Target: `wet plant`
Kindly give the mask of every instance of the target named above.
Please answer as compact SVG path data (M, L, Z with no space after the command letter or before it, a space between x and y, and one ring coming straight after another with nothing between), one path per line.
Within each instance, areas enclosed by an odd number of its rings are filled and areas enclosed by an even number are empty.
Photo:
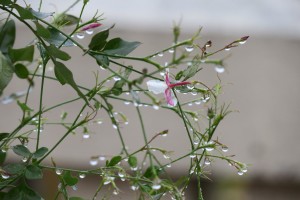
M86 21L82 19L88 0L78 1L62 13L50 13L42 12L42 3L36 8L21 4L14 0L0 0L1 19L0 36L0 90L2 107L12 103L22 113L18 124L13 131L0 133L0 156L1 168L0 199L43 199L37 192L27 184L29 180L43 179L43 170L50 170L59 178L59 185L55 199L84 199L85 197L70 197L69 189L77 190L77 183L89 175L97 175L99 182L98 189L91 196L94 200L104 191L116 195L121 194L116 180L127 181L133 191L137 193L139 199L162 199L166 197L174 199L184 199L184 194L193 177L198 181L198 199L203 199L201 187L202 180L208 177L207 169L217 158L235 167L239 176L247 172L247 165L236 160L229 154L227 145L222 143L215 134L219 125L231 111L228 104L217 101L223 90L219 74L225 72L224 59L215 59L215 54L240 46L248 40L247 36L237 39L223 47L212 50L213 42L200 40L201 28L190 38L180 40L180 27L175 25L173 29L173 44L163 49L157 49L151 54L140 57L130 56L133 51L137 51L141 43L137 41L128 41L119 37L111 38L110 33L114 30L114 26L106 26L102 16L96 13L93 18ZM51 156L64 141L79 134L78 129L83 139L89 139L91 135L90 126L94 124L101 125L105 119L111 124L111 132L117 133L119 140L119 153L115 155L90 155L90 164L92 169L77 169L61 167ZM146 109L169 110L169 115L176 115L180 120L191 149L179 156L173 152L177 149L168 149L152 146L153 141L160 140L170 134L169 127L155 133L150 133L144 125L148 123L143 117L148 114L142 110ZM86 66L86 70L94 71L94 85L89 87L77 82L69 63L74 57L69 51L72 47L82 51L82 56L95 60L96 71ZM125 114L114 107L119 101L136 113L140 129L138 133L143 137L144 142L135 149L128 149L123 134L123 129L130 121ZM56 91L46 90L45 81L52 81L60 84L62 88L69 87L76 96L53 105L45 106L45 95ZM54 145L44 145L42 133L47 126L63 126L64 132ZM14 47L17 33L16 22L25 26L32 35L31 41L22 48ZM168 174L168 169L174 164L183 159L190 161L185 173L179 180L173 180ZM219 81L212 86L198 80L197 76L203 68L214 69ZM46 118L47 114L56 110L62 111L65 107L73 104L80 105L75 115L64 110L55 122L51 122ZM26 86L25 91L17 91L11 94L5 94L6 87L14 82L14 76ZM81 12L76 16L67 13L74 5L81 6ZM38 105L31 105L32 90L38 93ZM168 54L170 58L168 62L162 63L156 57L164 57ZM15 157L14 162L7 163L6 157ZM82 40L89 40L87 46L83 44ZM103 69L106 73L99 76ZM140 64L147 67L139 68Z

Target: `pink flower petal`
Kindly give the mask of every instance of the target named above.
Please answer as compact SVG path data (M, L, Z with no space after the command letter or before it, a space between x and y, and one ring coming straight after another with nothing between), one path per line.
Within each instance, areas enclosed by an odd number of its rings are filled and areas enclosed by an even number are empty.
M92 23L82 28L81 31L86 31L87 30L96 28L102 25L103 24L97 23Z

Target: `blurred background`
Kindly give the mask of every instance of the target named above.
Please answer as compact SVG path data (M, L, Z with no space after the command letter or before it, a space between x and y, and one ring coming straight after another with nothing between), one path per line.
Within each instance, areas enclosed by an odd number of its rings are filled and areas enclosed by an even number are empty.
M249 164L249 171L243 176L238 176L236 170L221 161L212 162L210 181L204 179L204 196L206 200L300 200L300 160L298 156L300 149L299 119L300 115L300 78L300 1L296 0L226 0L191 0L187 1L171 0L154 0L150 1L132 0L125 1L119 0L110 1L90 0L84 15L85 21L93 17L96 11L104 14L104 26L116 25L111 34L129 41L139 40L143 45L132 55L145 56L172 45L172 26L180 23L183 40L192 36L199 27L203 27L200 42L202 44L211 39L213 43L213 48L218 49L243 36L250 35L249 41L244 45L236 48L225 54L221 54L215 58L231 57L226 59L226 72L220 75L225 88L221 98L226 102L231 102L231 109L239 111L232 114L222 123L216 136L230 148L228 153L236 155L236 159ZM119 141L107 117L102 117L103 124L94 127L90 139L84 141L81 134L73 135L66 141L52 155L58 165L82 169L89 167L89 156L113 154L119 152ZM188 151L188 142L183 134L184 128L175 116L163 122L164 116L168 117L170 113L160 110L156 111L149 108L143 108L149 134L168 128L172 134L154 144L171 151L175 149L179 156ZM93 84L91 69L97 71L97 66L93 61L81 56L81 51L72 48L71 52L76 55L69 64L74 70L75 79L87 86ZM118 108L129 117L129 125L124 127L125 139L130 149L135 149L137 143L142 141L142 136L134 131L139 129L136 116L131 108L116 104ZM0 104L1 132L13 130L20 117L19 111L14 111L16 103ZM64 91L56 90L60 85L47 81L46 87L50 92L46 94L45 107L65 98L69 99L75 93L66 87ZM95 191L98 177L89 177L78 184L78 190L72 192L78 196L84 195L88 200ZM42 11L61 12L74 1L53 1L43 1ZM59 128L46 127L43 133L43 145L50 146L60 138ZM57 188L57 178L50 173L46 188L41 188L41 193L46 194L52 199L51 194ZM208 66L199 77L203 82L216 83L216 72ZM169 169L170 174L175 178L185 173L185 162L180 162ZM6 89L4 95L24 90L24 82L16 80ZM25 27L19 26L23 35L17 35L18 45L22 46L31 40L24 40L29 33ZM196 199L194 191L196 183L187 191L187 199ZM44 116L50 119L60 116L61 110ZM81 5L71 8L70 13L79 14ZM168 60L168 54L156 60L162 64ZM76 103L66 108L71 114L76 107ZM27 1L34 8L38 7L38 1ZM126 197L125 191L122 196L115 199L131 199L134 195ZM88 45L88 36L80 42ZM33 105L37 104L37 99L30 99ZM120 188L126 191L129 186L125 185ZM31 93L38 94L38 88ZM198 109L195 105L192 109Z

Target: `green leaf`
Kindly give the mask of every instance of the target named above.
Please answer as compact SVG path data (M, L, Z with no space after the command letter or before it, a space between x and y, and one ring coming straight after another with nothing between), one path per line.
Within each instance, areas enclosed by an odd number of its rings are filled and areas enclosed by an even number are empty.
M25 146L21 145L17 145L13 147L13 149L14 153L15 153L20 156L26 157L28 158L31 154L29 150Z
M49 30L40 24L36 21L35 20L36 30L37 35L38 35L43 38L50 38L51 36L51 34Z
M58 31L57 29L51 28L49 26L48 31L50 32L50 36L49 38L45 38L45 40L51 44L55 45L56 46L62 46L60 45L68 47L75 46L75 44L65 36Z
M54 12L48 13L36 11L31 8L27 9L32 13L33 17L34 15L35 17L40 19L44 19L50 16L53 16Z
M26 168L25 173L25 177L28 179L41 179L43 177L43 173L41 169L38 166L34 165L28 165Z
M3 171L4 169L7 173L11 174L15 175L13 174L18 174L24 170L25 166L22 164L16 163L12 163L14 164L9 164L3 167Z
M16 187L15 187L12 189L5 195L4 196L3 200L41 200L42 198L33 190L29 187L27 185L25 181L24 180L21 184Z
M1 51L0 52L0 96L7 85L8 85L11 80L13 76L13 71L14 73L13 67L10 61L3 55Z
M2 151L0 151L0 165L1 165L5 162L6 156L7 153ZM0 186L0 188L1 188L1 187Z
M106 69L107 67L108 69L109 64L109 60L107 56L100 55L98 54L99 55L96 54L91 55L95 58L98 65Z
M34 46L32 45L24 48L16 49L10 49L8 50L9 56L12 62L14 63L20 61L26 61L31 62L33 61L34 51Z
M106 43L106 39L108 38L109 34L109 29L105 29L107 30L104 30L100 32L99 32L93 36L89 45L88 44L89 49L97 51L100 51L104 47Z
M13 20L9 20L6 24L2 25L2 27L0 27L0 52L1 50L3 54L5 54L9 51L7 50L12 47L14 43L15 39L16 31L15 22Z
M78 180L79 179L73 176L72 175L70 171L66 171L63 176L63 179L68 186L73 186L77 184Z
M29 72L27 68L22 64L19 63L14 66L15 68L15 73L20 79L24 79L28 78L29 74Z
M22 110L24 112L29 111L33 111L33 109L32 109L25 104L26 103L22 103L19 101L17 101L17 103Z
M117 55L125 56L127 55L131 52L141 44L140 42L131 42L125 41L120 38L115 38L109 41L108 41L103 50L103 52L108 53L106 54Z
M9 133L0 133L0 141L1 141L9 136Z
M151 179L159 175L161 171L161 169L157 166L149 166L146 170L144 174L144 178L145 177L149 179Z
M34 19L34 15L31 13L29 9L25 8L22 7L17 4L13 4L15 5L13 6L18 12L21 18L25 20L28 19Z
M89 104L88 101L85 96L79 89L73 78L73 74L72 73L64 64L59 62L55 62L55 67L54 69L55 75L58 80L62 85L67 84L69 84L78 94L87 104Z
M187 69L184 70L182 74L183 77L186 77L182 80L185 81L190 78L194 76L197 72L201 70L203 68L200 68L199 64L194 64L189 66L188 65Z
M71 58L69 54L59 49L55 46L53 45L51 45L47 47L47 51L49 55L55 58L56 58L66 61L70 59Z
M0 0L0 4L4 5L8 5L12 4L11 0Z
M107 165L107 167L111 167L117 165L122 159L122 157L120 156L116 156L112 158Z
M129 165L132 167L136 167L137 165L137 158L134 156L130 156L128 160Z
M34 154L33 152L33 158L39 158L43 156L47 153L48 149L49 148L43 147L39 148Z

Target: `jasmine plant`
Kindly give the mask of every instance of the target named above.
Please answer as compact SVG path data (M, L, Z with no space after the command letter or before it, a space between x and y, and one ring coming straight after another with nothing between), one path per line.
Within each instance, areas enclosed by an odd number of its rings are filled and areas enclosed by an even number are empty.
M91 195L94 200L109 188L113 195L119 195L120 191L116 180L128 181L131 189L137 193L139 199L184 199L184 192L194 177L198 183L198 200L203 199L201 182L208 177L206 171L212 160L219 159L235 167L239 175L247 173L247 165L234 159L233 155L227 154L228 147L220 141L215 134L219 125L231 111L227 103L219 103L218 98L222 90L222 81L217 82L212 88L195 76L204 68L215 68L217 76L225 71L223 59L211 59L214 54L239 46L247 41L248 36L237 39L225 46L213 51L211 41L202 42L199 38L201 28L190 38L180 41L180 27L175 25L173 29L173 44L163 49L157 49L154 53L140 57L130 56L131 52L137 51L141 43L137 41L128 41L119 37L109 38L114 26L105 27L105 20L98 14L86 21L82 19L88 0L77 1L62 13L47 13L42 11L42 0L38 8L34 8L29 5L24 6L16 0L0 0L1 19L0 36L0 90L2 107L14 103L16 109L20 108L21 116L17 126L11 132L0 132L0 175L0 199L42 199L38 192L27 184L29 180L43 179L43 171L49 170L56 174L60 182L55 199L70 199L77 200L86 198L70 196L68 188L77 189L76 184L88 175L97 175L99 179L98 189ZM90 137L89 126L94 123L101 124L103 120L98 118L100 113L106 113L120 140L120 152L116 155L91 155L90 162L92 169L83 169L63 168L50 156L61 145L63 141L77 134L76 129L81 128L85 139ZM190 146L190 151L174 158L172 150L153 147L152 142L170 134L169 126L157 133L148 133L145 126L147 122L143 116L148 114L141 109L150 106L154 109L166 109L179 118ZM96 60L95 86L87 87L74 78L71 66L67 66L67 62L73 58L66 48L78 48L84 57ZM127 149L121 126L129 122L125 114L115 109L114 105L116 101L123 101L125 105L131 104L131 110L136 113L141 129L137 130L144 140L138 149ZM69 86L78 97L71 99L66 99L62 102L49 106L44 105L44 95L50 92L44 86L46 80L54 81L65 87ZM55 125L64 127L64 131L60 139L52 146L43 146L41 134L45 127ZM62 110L66 106L76 103L82 106L72 121L67 112L62 112L58 123L50 123L44 116L51 111ZM20 49L14 47L17 31L16 22L25 26L33 35L32 41ZM173 180L168 174L168 167L183 159L189 160L188 166L180 180ZM13 75L22 80L28 88L24 91L17 91L10 95L5 95L6 86L13 84ZM37 108L28 101L34 89L39 93L39 102ZM155 60L156 56L160 57L166 54L171 54L170 62L163 64ZM78 4L82 11L76 16L69 14L69 9ZM128 60L147 65L143 69L127 64ZM84 38L85 34L92 35L87 47L79 40ZM5 157L20 157L19 161L7 163ZM109 72L106 77L98 76L100 70ZM204 104L201 109L192 109L188 106ZM154 151L161 153L166 160L161 160ZM183 102L182 94L188 94L188 101ZM54 74L48 74L49 66L53 66ZM107 160L101 167L97 162ZM111 79L115 80L113 84L106 83ZM120 67L117 71L114 66Z

